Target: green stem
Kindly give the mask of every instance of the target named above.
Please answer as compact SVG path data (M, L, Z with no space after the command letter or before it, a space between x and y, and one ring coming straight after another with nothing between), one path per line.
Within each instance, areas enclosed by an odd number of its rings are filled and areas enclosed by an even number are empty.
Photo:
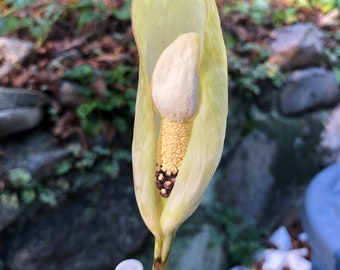
M153 266L153 270L167 270L169 265L171 250L173 239L173 235L159 239L155 237L154 257Z

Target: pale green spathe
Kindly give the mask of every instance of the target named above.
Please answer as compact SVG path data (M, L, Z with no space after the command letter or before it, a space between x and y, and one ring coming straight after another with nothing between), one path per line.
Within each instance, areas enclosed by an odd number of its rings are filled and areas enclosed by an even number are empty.
M174 234L177 229L192 213L197 207L210 180L219 162L222 152L225 133L228 103L227 88L227 67L226 54L216 5L214 0L135 0L132 4L132 20L134 34L140 58L140 67L132 154L135 191L139 209L146 224L156 238L161 239ZM151 96L151 79L157 61L164 49L180 35L189 32L198 33L200 42L199 87L199 97L197 111L193 119L192 133L186 153L178 174L176 183L168 199L161 198L155 184L155 169L157 144L160 116L155 110Z

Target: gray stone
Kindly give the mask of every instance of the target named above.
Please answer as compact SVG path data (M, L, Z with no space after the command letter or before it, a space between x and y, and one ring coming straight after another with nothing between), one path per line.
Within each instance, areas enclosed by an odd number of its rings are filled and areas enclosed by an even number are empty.
M262 224L267 224L275 219L278 221L288 215L291 209L299 207L299 203L303 195L303 191L306 185L319 169L317 146L319 142L323 123L327 117L328 113L323 111L317 111L297 117L283 117L276 113L266 114L262 114L258 112L253 112L256 126L276 142L276 153L269 169L275 180L274 184L268 195L268 202L260 222Z
M58 166L61 162L66 161L72 164L74 157L69 149L57 144L57 141L48 133L38 129L31 132L18 135L13 138L6 138L0 146L4 154L0 162L3 168L3 176L0 170L0 178L6 178L10 171L16 169L21 169L30 174L33 181L38 181L51 179L55 179Z
M335 104L340 101L340 94L335 75L333 72L320 68L311 68L292 72L288 77L286 83L281 90L280 95L280 102L282 113L286 114L286 115L299 113L310 109L314 109L322 106Z
M70 160L70 151L56 144L52 137L48 133L41 132L35 132L27 133L3 140L4 144L0 143L0 148L3 153L3 155L0 160L0 180L6 180L11 170L20 168L31 175L33 181L38 181L50 179L55 179L56 171L57 166L64 160ZM0 190L0 232L15 222L22 212L22 208L19 204L18 199L15 194L8 196L1 196L1 187Z
M10 72L15 65L20 63L24 61L34 50L34 44L30 42L21 40L14 38L0 37L0 74L0 78L1 78Z
M270 140L262 131L256 130L244 138L232 157L230 163L223 169L224 179L219 183L217 191L219 198L223 205L236 208L246 215L258 220L262 214L265 207L275 180L270 170L276 151L276 141Z
M20 214L20 210L19 207L13 207L6 204L0 201L0 232L2 231L12 223L18 218Z
M171 261L170 265L172 269L201 270L205 270L207 269L214 270L218 270L223 269L225 261L225 254L222 242L220 236L216 230L211 226L205 224L193 235L185 239L183 238L177 239L180 241L175 240Z
M125 174L114 180L110 179L103 180L96 188L72 196L69 200L64 202L55 208L45 208L35 212L31 210L30 214L22 217L20 222L12 225L12 229L2 235L0 257L7 269L24 270L35 270L39 269L50 270L64 269L71 270L113 269L115 265L135 252L144 242L148 232L138 212L134 197L131 169L124 166Z
M224 206L238 209L251 219L255 219L257 224L264 225L272 224L273 220L282 219L292 205L301 200L301 187L305 186L319 169L317 149L323 124L328 114L323 111L311 112L305 115L296 117L284 117L275 112L267 113L253 109L251 111L253 119L253 124L256 128L246 136L242 138L241 142L230 155L222 159L217 175L218 181L215 189L217 200Z
M84 98L80 91L81 87L80 85L69 81L62 81L61 85L58 92L58 97L60 101L61 104L65 106L76 106L80 104L80 103L84 101Z
M30 107L20 108L4 110L0 110L0 139L10 135L16 133L28 130L35 127L39 124L43 117L43 113L40 108Z
M22 89L13 88L9 88L1 87L0 85L0 111L2 110L23 107L40 107L49 103L49 98L45 95L42 93L38 91Z
M131 165L126 163L119 164L121 174L116 178L112 179L108 174L104 173L101 166L95 166L90 171L74 170L61 176L56 175L55 166L64 160L72 163L73 156L69 157L68 150L59 145L50 133L40 127L32 131L4 139L0 147L4 154L0 162L3 167L8 170L20 167L30 172L34 181L38 178L44 178L42 185L53 191L58 202L58 206L51 208L45 204L40 206L39 201L29 205L24 205L19 214L14 209L0 206L0 222L3 226L0 239L0 260L4 265L4 269L29 270L43 269L48 270L65 269L72 270L113 269L115 265L135 252L140 248L149 234L139 214L134 196ZM6 172L2 176L0 170L0 179L6 178ZM5 214L7 220L1 218L1 214ZM10 219L6 215L12 215Z
M26 157L26 159L16 164L16 168L22 169L30 173L32 177L35 181L40 181L40 180L55 176L57 167L60 162L66 159L72 155L69 150L61 148L62 149L58 149L47 151L35 152ZM15 168L10 168L13 169Z
M310 23L297 23L297 24L280 28L274 32L275 37L274 41L270 44L271 54L269 61L273 64L279 65L282 69L290 69L302 67L315 63L315 61L323 50L324 42L324 35L316 26Z
M321 134L321 139L319 148L320 150L320 154L323 165L329 165L336 162L340 162L340 105L338 105L332 112L326 123L324 128Z
M82 56L78 49L73 48L73 49L68 50L57 53L52 60L49 65L50 68L60 68L61 65L64 65L68 63L73 63L79 60Z

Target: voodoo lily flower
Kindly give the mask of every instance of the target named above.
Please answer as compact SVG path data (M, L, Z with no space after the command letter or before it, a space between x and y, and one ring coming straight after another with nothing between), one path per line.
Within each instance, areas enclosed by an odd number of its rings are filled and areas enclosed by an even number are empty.
M132 5L132 26L140 58L139 73L139 81L136 105L136 111L132 151L135 194L138 206L144 222L155 237L155 249L153 270L167 269L172 241L177 229L196 209L221 157L225 133L228 103L227 90L227 70L226 53L215 0L133 0Z

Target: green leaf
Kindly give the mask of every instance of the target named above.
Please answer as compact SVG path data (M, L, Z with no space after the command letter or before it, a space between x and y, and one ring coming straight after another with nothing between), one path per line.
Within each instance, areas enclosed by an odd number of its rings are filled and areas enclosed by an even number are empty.
M18 188L29 188L33 186L31 174L27 171L23 169L19 168L18 168L10 171L9 178L10 183L15 187Z
M131 9L131 1L127 0L126 0L122 8L117 10L118 9L113 10L113 16L119 20L125 21L126 20L130 20L131 18L130 7Z
M81 82L85 82L83 83L90 81L94 76L94 72L92 67L88 65L84 64L85 65L79 65L72 69L65 70L63 77L64 79L75 80ZM85 77L85 81L84 79Z
M99 155L102 156L109 156L111 154L111 150L107 148L104 148L98 145L97 145L93 147L93 151Z
M88 8L88 9L83 10L79 18L78 23L78 29L82 29L85 25L91 23L95 20L95 16L94 11L92 8Z
M76 5L75 7L78 8L86 8L93 7L95 3L94 2L93 0L81 0L83 1L79 1Z
M17 9L22 9L36 2L38 0L5 0L6 3Z
M127 131L128 127L128 125L126 119L125 119L121 117L116 117L113 121L114 126L116 127L119 132L123 133Z
M16 31L19 27L20 29L20 22L18 19L11 15L9 15L3 18L0 17L0 35L5 35L12 32Z
M6 205L15 209L19 208L19 201L18 197L16 193L12 193L2 192L0 195L0 202L5 205Z
M334 67L333 70L334 73L336 78L337 83L340 84L340 68L336 67Z
M60 176L65 174L69 172L72 168L72 163L70 161L66 161L66 160L64 161L59 164L58 165L56 169L56 174Z
M95 111L97 104L96 100L93 100L86 102L78 106L77 110L76 111L77 115L82 119L86 119L93 111Z
M54 207L55 206L57 206L57 201L56 194L51 190L46 188L42 188L39 193L39 200L44 203Z
M25 204L29 204L35 201L36 197L36 192L32 189L27 189L29 190L24 190L21 195L22 197L22 199Z
M99 134L102 128L101 122L97 119L83 119L81 124L83 129L86 134L91 136L95 136Z

